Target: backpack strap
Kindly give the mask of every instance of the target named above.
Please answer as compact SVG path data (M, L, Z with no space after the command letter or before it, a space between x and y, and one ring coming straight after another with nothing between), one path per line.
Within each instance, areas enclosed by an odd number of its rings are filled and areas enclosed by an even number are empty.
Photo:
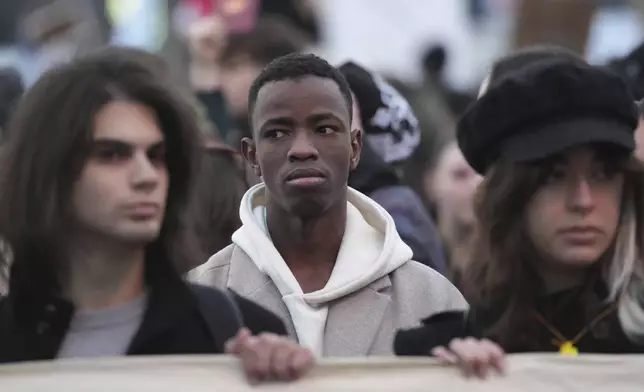
M229 290L221 290L199 285L191 284L190 286L198 301L201 312L211 335L220 351L223 352L225 343L230 339L233 338L244 324L243 320L243 316L233 296Z

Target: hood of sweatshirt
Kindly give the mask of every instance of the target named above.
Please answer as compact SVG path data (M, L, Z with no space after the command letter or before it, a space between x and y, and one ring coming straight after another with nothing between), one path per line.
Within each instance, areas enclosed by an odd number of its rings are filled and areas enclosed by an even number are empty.
M328 303L363 289L370 284L394 271L412 258L412 250L401 240L391 216L379 205L368 197L349 187L347 198L347 216L345 232L331 276L324 288L305 294L283 258L273 244L266 225L265 190L264 184L257 184L247 191L241 202L240 208L241 228L233 234L232 239L252 260L260 271L270 277L278 289L291 316L300 344L311 349L318 356L323 355L322 351L325 325L328 312Z

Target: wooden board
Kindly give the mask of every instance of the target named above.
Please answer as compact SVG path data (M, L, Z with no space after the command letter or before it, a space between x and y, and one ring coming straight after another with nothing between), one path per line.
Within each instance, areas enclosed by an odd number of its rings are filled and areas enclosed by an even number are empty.
M258 387L249 385L242 374L237 360L225 357L194 356L190 357L147 357L42 362L0 366L0 387L3 392L40 392L45 391L68 392L177 392L181 391L200 392L248 392L265 390L288 392L328 392L431 391L504 392L516 391L559 392L640 392L644 389L644 355L562 357L555 354L526 354L509 356L506 376L493 376L485 380L467 379L455 368L442 366L428 358L409 359L389 358L324 359L308 376L298 382L286 384L264 384Z

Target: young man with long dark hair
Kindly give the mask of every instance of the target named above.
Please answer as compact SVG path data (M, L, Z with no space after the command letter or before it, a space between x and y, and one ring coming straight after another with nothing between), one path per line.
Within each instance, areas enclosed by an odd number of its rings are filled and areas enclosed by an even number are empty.
M255 358L258 350L287 352L293 354L280 369L301 370L311 364L308 352L275 335L251 336L251 332L286 333L282 322L266 309L232 294L184 283L176 269L203 255L192 243L184 219L198 147L198 132L194 114L168 84L140 62L110 49L50 70L29 90L17 110L2 156L0 179L0 232L13 251L9 295L0 302L0 362L103 356L208 353L230 352L245 358ZM256 377L290 378L298 372L281 373L252 359L247 370Z

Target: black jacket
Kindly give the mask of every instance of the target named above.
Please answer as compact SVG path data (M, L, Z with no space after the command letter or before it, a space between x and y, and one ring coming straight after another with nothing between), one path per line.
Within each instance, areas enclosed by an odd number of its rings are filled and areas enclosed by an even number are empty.
M571 339L589 326L588 332L582 335L575 344L581 353L624 354L633 353L644 353L644 347L630 340L626 335L620 324L616 310L593 323L597 316L613 308L615 304L604 301L608 294L604 286L598 284L590 295L582 296L583 291L571 289L541 297L537 301L534 308L566 338ZM477 309L466 312L454 311L440 313L423 320L423 326L398 332L395 339L395 351L397 355L408 355L412 356L429 355L432 349L438 346L447 346L454 338L474 337L495 339L484 332L499 318L499 313ZM528 331L515 331L513 346L503 347L506 352L513 353L540 352L557 352L558 348L553 342L553 333L535 319L526 327Z
M224 342L233 335L238 328L238 319L254 333L270 332L286 336L286 330L281 320L271 312L252 302L235 295L228 296L216 289L190 285L184 282L172 268L157 268L146 271L149 294L149 302L140 327L129 347L127 355L198 354L222 354ZM42 296L30 291L11 292L0 303L0 363L52 359L56 357L70 324L74 311L73 305L65 300L51 296Z

